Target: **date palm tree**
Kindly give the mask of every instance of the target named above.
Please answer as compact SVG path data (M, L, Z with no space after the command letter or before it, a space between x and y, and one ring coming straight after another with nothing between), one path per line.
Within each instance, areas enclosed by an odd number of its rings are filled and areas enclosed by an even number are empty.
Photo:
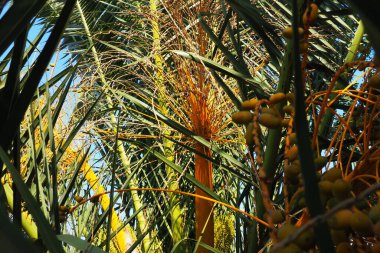
M182 252L194 250L198 252L257 252L268 249L277 241L274 214L277 210L283 211L287 222L301 226L314 216L323 215L316 177L312 156L328 156L329 164L323 166L322 172L338 165L345 181L357 186L352 194L358 195L376 181L376 135L371 129L376 129L376 93L368 81L376 64L370 61L379 45L376 35L378 29L373 9L359 5L356 1L315 1L319 6L318 20L310 24L310 1L238 1L232 0L208 1L40 1L3 1L0 8L4 13L0 18L1 88L1 119L0 156L2 164L1 205L1 220L6 224L1 231L12 243L6 245L10 251L38 248L55 252L82 250L121 252ZM295 114L286 116L291 123L285 128L269 129L257 123L257 118L271 105L270 95L278 93L296 92ZM289 183L289 141L292 130L297 134L303 187L295 189ZM240 102L257 98L258 107L250 108L255 120L241 127L231 121L231 115L242 108ZM296 32L292 34L294 40L282 37L282 29L298 22L305 29L301 62ZM323 251L333 249L326 225L314 225L318 247ZM56 51L68 51L57 59L59 68L50 61ZM28 40L29 29L40 29L32 42ZM283 104L279 103L273 106L284 118ZM352 125L351 113L363 123ZM34 245L20 233L21 226ZM312 154L307 142L310 138L314 149ZM308 209L299 206L303 197ZM221 238L231 238L226 244L220 243ZM305 107L300 93L307 96ZM44 78L47 67L52 74ZM292 241L291 236L278 244ZM364 76L363 80L355 79L358 74Z

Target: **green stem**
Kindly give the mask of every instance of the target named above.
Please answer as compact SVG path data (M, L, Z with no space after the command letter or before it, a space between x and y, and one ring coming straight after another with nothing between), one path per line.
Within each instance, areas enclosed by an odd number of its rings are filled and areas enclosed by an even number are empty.
M33 220L32 216L25 211L21 211L21 224L24 230L29 237L33 240L37 240L38 238L38 230L36 225ZM6 183L4 184L3 185L8 205L11 210L13 210L14 203L13 198L13 192L10 186Z
M264 163L263 165L268 179L273 180L276 170L277 166L276 161L276 157L277 159L281 140L281 129L269 129L266 143L266 147L264 155ZM291 77L292 71L292 43L288 43L286 47L285 52L283 63L281 70L279 82L276 92L283 92L285 93L289 91ZM255 192L256 210L256 215L261 219L263 219L265 212L261 191L258 188ZM252 239L251 248L249 252L259 252L259 244L257 230L256 228L258 224L254 220L252 227L255 229L252 229ZM282 112L283 103L274 106L280 112ZM263 230L261 227L259 238L263 238ZM269 190L274 186L270 185Z
M166 104L164 94L166 90L164 83L164 72L163 59L160 53L161 49L160 37L160 30L158 22L157 7L157 0L150 0L150 8L152 16L151 22L153 39L153 50L155 53L155 64L157 68L156 78L155 82L159 90L158 101L164 115L168 115L169 111ZM179 203L179 197L175 194L170 194L169 203L171 223L172 237L172 242L174 246L184 238L184 232L183 213ZM165 166L167 177L169 190L179 190L179 186L176 173L170 166L166 165ZM170 162L174 162L174 143L164 137L162 142L165 156ZM169 136L173 133L168 127L161 133L165 136ZM176 248L175 252L184 252L185 249L182 243Z
M352 38L351 46L349 47L347 55L345 59L344 64L345 64L349 63L353 61L357 52L364 33L364 26L362 21L360 21L356 31L353 40ZM327 131L332 122L332 120L334 113L329 110L327 110L319 126L318 133L321 136L327 136ZM345 84L339 81L338 81L334 89L335 90L343 89ZM335 98L337 94L338 93L331 93L330 98L331 100Z
M315 165L313 161L313 155L309 138L309 128L305 110L304 85L304 81L302 77L302 72L300 56L300 44L299 46L300 37L298 31L299 24L298 19L298 9L297 0L293 0L292 23L293 34L292 35L293 40L294 64L294 81L296 97L295 106L295 123L296 133L299 151L299 155L301 166L301 170L305 186L304 188L306 204L311 217L322 215L325 211L321 201L316 172ZM335 250L326 221L315 225L314 229L319 250L324 253L330 252L333 253Z
M87 38L89 42L95 63L97 67L99 76L101 81L103 85L103 89L108 90L109 85L102 70L102 67L99 59L98 54L93 42L90 30L80 4L77 0L77 7L81 17L86 34ZM130 160L128 158L122 141L117 141L117 147L122 164L125 170L127 176L131 174ZM137 215L138 226L141 233L143 233L148 227L148 223L145 216L143 212L139 212ZM132 191L131 193L134 206L135 210L139 210L143 206L140 197L136 191ZM143 248L145 252L150 248L156 248L151 246L153 241L148 233L143 239ZM138 188L138 181L134 176L129 183L129 187L134 188ZM113 108L113 102L110 96L108 94L106 97L107 105L109 108ZM115 115L111 114L110 116L112 125L115 126L117 122ZM134 237L130 234L128 234L129 239Z

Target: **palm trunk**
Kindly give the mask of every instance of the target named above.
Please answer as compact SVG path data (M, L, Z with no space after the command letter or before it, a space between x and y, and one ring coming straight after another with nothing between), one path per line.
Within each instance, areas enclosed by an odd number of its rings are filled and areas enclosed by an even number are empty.
M195 201L196 228L196 239L198 240L202 235L202 242L211 246L214 246L214 226L213 207L213 203L202 199L196 198ZM206 159L199 155L195 155L195 178L204 185L212 190L213 186L212 179L212 165L210 161ZM207 156L211 156L211 150L205 147L201 144L196 144L196 150L200 153ZM196 188L196 194L203 196L209 196L205 192L198 188ZM203 247L199 247L197 253L210 252Z
M195 203L196 229L196 239L199 240L201 236L201 242L202 242L212 247L214 246L214 226L213 203L202 199L196 198ZM207 102L208 97L204 97L202 98L197 98L192 102L195 102L193 106L194 113L193 118L193 127L196 133L208 140L211 138L210 119ZM201 183L211 190L213 189L212 174L212 163L199 155L195 155L195 178ZM209 89L208 84L206 84L206 71L203 64L198 64L197 74L198 78L198 87L202 92L202 94L209 94ZM198 33L197 37L199 48L199 55L205 55L207 46L206 33L198 22ZM209 157L211 156L211 149L204 147L201 143L196 143L196 149L199 153ZM201 0L199 4L198 11L200 13L206 12L209 1L207 0ZM196 188L196 194L203 196L208 196L205 192L198 188ZM210 251L200 246L197 251L199 253L205 253Z

